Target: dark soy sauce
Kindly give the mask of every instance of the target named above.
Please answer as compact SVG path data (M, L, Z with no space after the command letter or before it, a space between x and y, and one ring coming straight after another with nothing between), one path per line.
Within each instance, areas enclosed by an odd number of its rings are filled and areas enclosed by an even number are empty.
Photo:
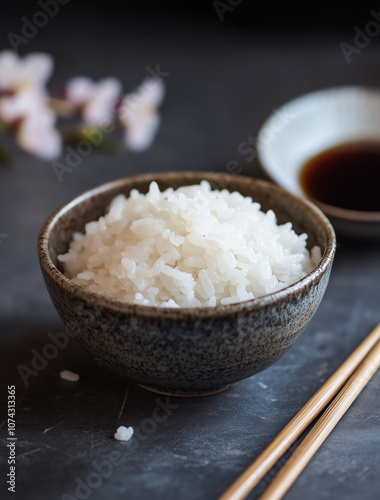
M300 177L301 186L306 195L316 201L346 209L371 212L380 212L380 143L370 142L353 142L335 146L318 154L306 162L301 170Z

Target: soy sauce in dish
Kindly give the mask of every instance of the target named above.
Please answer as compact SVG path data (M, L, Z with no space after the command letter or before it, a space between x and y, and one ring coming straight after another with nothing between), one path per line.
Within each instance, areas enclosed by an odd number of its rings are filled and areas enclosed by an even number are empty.
M307 161L302 168L300 174L300 180L301 186L306 195L314 200L333 206L351 210L373 212L380 212L380 142L353 142L335 146L318 154Z

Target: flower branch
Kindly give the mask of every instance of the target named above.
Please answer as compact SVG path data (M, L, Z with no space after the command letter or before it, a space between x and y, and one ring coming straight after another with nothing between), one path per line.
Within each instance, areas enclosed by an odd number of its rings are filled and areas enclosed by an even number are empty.
M0 53L0 132L8 132L13 136L18 146L33 155L46 160L55 160L61 157L64 144L82 139L84 131L94 134L97 129L118 130L122 132L122 147L135 151L141 151L147 149L153 141L160 124L160 116L157 109L163 100L165 92L164 81L158 77L146 77L139 87L126 95L122 95L122 83L117 77L108 77L96 82L87 77L81 76L73 78L66 83L58 94L50 96L45 86L53 71L53 58L47 53L33 53L21 58L8 49ZM114 151L118 144L108 135L102 134L103 140L96 146L108 151Z

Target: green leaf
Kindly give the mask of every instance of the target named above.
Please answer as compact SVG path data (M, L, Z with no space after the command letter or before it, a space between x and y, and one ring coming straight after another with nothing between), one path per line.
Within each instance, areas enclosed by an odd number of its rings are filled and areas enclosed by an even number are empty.
M93 147L99 150L110 153L118 153L122 150L122 146L120 142L114 139L110 134L103 131L96 127L87 126L80 129L80 140L88 141Z
M93 149L110 153L115 154L122 152L124 148L122 142L112 137L112 133L107 133L96 127L85 125L80 125L82 126L68 127L60 130L64 142L74 147L74 148L83 142L87 142Z
M0 145L0 165L3 166L7 166L11 164L13 159L12 155L11 154L8 149L7 150L4 146Z

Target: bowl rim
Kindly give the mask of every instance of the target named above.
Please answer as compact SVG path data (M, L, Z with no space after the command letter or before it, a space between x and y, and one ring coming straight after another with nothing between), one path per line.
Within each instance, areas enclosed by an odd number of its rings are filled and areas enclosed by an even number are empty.
M54 211L46 220L40 229L37 241L37 247L38 257L42 272L47 276L60 288L88 304L118 313L131 314L138 316L150 316L179 319L218 318L233 314L265 309L286 300L293 295L307 290L315 280L317 280L328 271L333 262L337 246L335 231L329 220L319 207L307 199L298 196L271 182L243 175L196 171L171 171L169 172L153 172L137 175L129 176L106 182L91 188L73 197ZM246 301L223 305L175 308L134 304L111 298L86 290L75 284L57 268L50 257L49 246L50 237L53 229L59 218L75 206L94 195L106 192L109 190L137 182L146 182L156 180L168 181L180 177L191 180L196 183L204 179L210 181L225 181L234 180L269 189L297 203L301 204L304 210L308 210L322 225L326 234L326 248L319 263L311 272L293 284L275 292L253 299Z
M309 100L322 95L343 94L347 92L360 92L363 94L371 94L380 100L380 86L347 84L348 85L339 85L319 88L293 97L288 99L282 103L263 119L257 129L256 140L257 161L261 169L268 178L277 185L287 190L270 172L262 156L263 148L260 144L259 139L260 134L270 121L274 115L289 105L295 105L299 102ZM348 209L324 203L309 197L305 193L302 197L310 201L319 207L327 215L343 221L348 221L368 223L376 223L380 222L380 211L363 211ZM345 142L340 142L335 145L345 144ZM291 192L297 196L301 196L292 191ZM359 141L367 140L364 138Z

